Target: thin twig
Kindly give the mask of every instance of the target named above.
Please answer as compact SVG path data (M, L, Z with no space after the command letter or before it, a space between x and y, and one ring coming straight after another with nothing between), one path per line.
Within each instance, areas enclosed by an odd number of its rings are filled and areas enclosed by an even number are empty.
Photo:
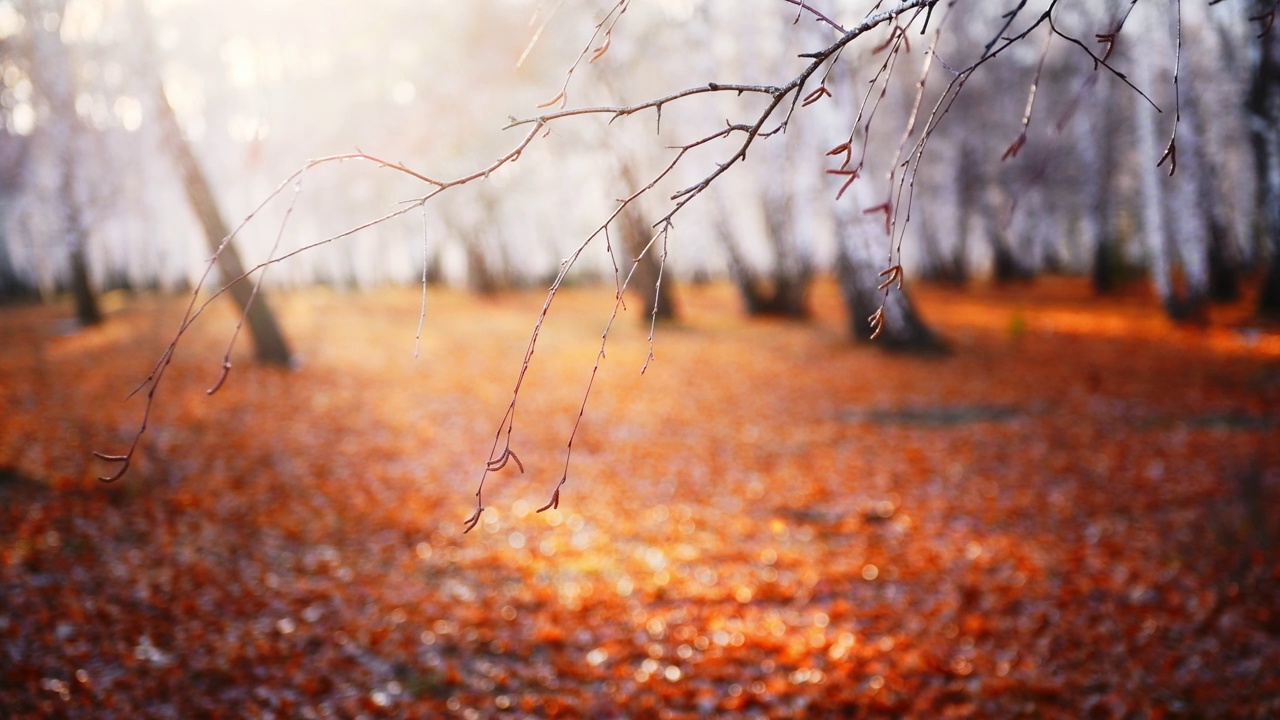
M802 12L806 11L814 15L816 20L826 24L842 34L848 32L844 27L820 11L814 8L802 0L782 0L785 2L795 5L798 9L795 22L798 22Z
M678 147L669 164L649 183L623 202L563 261L538 314L512 392L512 397L495 433L493 446L476 491L477 507L466 523L467 531L476 526L484 509L482 492L488 473L503 469L511 459L523 469L511 446L519 394L536 349L541 330L553 299L573 266L594 239L606 233L610 223L641 194L648 191L669 174L694 149L742 132L742 139L732 154L697 182L671 194L672 208L653 225L661 229L651 239L647 251L661 234L666 254L666 239L675 215L732 167L746 159L749 148L759 139L770 137L784 128L786 120L771 130L765 127L789 98L787 117L801 99L799 94L807 81L842 52L843 48L866 33L911 11L931 8L939 0L904 0L884 10L878 2L860 24L846 30L826 48L802 55L810 61L791 81L777 86L710 83L633 105L563 109L510 123L507 127L530 126L526 134L506 153L480 170L451 180L440 180L417 172L400 163L389 162L359 151L310 161L282 183L224 239L195 289L176 334L138 390L147 389L143 418L126 455L97 455L103 459L122 464L117 473L103 480L117 479L126 472L147 426L156 393L181 338L207 306L236 283L253 274L308 250L343 239L425 205L443 192L484 178L518 159L526 148L552 123L573 116L608 115L611 121L648 109L660 112L665 104L696 95L718 93L763 94L770 100L750 123L733 123ZM429 191L392 212L260 263L236 278L231 278L201 304L197 301L220 251L260 210L306 170L322 164L337 163L358 159L405 174L431 187ZM607 37L627 8L628 0L619 0L596 28L592 38L568 72L560 93L550 104L564 104L571 75L601 36ZM615 302L621 307L626 281L622 282ZM608 48L606 41L596 48L596 57ZM559 484L553 496L553 506L559 495Z
M423 264L421 280L421 294L420 313L415 338L413 357L417 359L419 355L421 338L425 320L427 301L428 272L429 260L428 221L425 203L422 207L423 235Z
M668 243L670 230L674 226L668 221L663 223L660 230L651 239L643 254L648 252L654 241L660 234L662 238L662 251L659 258L658 273L655 283L655 292L654 301L650 315L650 326L647 340L648 346L648 353L640 371L641 376L645 374L650 364L656 359L654 349L656 327L658 316L661 294L663 276L668 256Z
M1054 33L1047 33L1039 62L1028 91L1028 95L1021 122L1020 133L1013 143L1006 149L1001 158L1002 161L1015 157L1025 145L1028 139L1028 133L1038 89Z
M1175 63L1173 75L1174 102L1175 108L1173 128L1165 150L1158 162L1157 167L1161 166L1167 159L1169 162L1169 176L1173 176L1176 171L1177 161L1176 136L1180 123L1180 68L1182 56L1182 42L1183 38L1182 27L1181 0L1175 0L1176 12L1176 40Z
M252 290L230 339L221 364L221 373L215 384L206 391L206 395L213 395L220 389L228 377L232 366L230 358L239 335L258 296L266 275L268 265L264 265L262 271L258 273ZM283 216L272 247L268 254L268 260L274 257L279 247L301 191L304 174L300 174L294 184L294 192Z
M630 0L618 0L601 21L597 23L592 35L566 73L559 93L549 101L543 103L538 107L548 107L556 105L563 107L567 103L569 86L576 71L588 53L594 53L588 62L594 62L608 49L608 39L617 23L628 8ZM532 49L545 26L545 22L538 30L521 56L517 66L521 63ZM604 41L592 51L597 39L603 37Z

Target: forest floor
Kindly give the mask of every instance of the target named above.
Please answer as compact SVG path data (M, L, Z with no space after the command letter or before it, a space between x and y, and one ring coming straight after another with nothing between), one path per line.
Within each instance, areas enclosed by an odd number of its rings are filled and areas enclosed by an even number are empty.
M0 308L0 716L15 718L610 717L1277 717L1280 700L1280 331L1248 328L1245 306L1217 309L1206 326L1174 327L1143 292L1098 300L1083 281L1048 279L1012 289L916 289L926 318L952 342L951 355L914 359L852 344L833 287L820 285L811 322L747 321L728 285L679 287L683 322L659 328L647 373L648 331L632 307L615 324L574 447L558 511L534 512L550 499L613 301L609 289L571 288L556 299L520 393L511 444L528 473L512 464L487 479L484 514L473 533L461 532L543 297L537 291L480 299L446 290L431 293L419 357L413 356L419 297L415 290L354 294L317 290L273 298L303 363L296 373L255 366L241 347L226 385L209 397L235 316L217 304L184 341L163 383L133 469L110 486L91 478L114 469L89 454L124 450L142 416L142 399L123 400L154 363L181 315L182 299L113 298L105 326L72 333L59 307Z

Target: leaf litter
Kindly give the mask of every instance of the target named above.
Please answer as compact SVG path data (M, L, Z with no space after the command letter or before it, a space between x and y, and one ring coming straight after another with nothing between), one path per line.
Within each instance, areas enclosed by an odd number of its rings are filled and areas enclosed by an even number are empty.
M537 514L554 485L609 305L601 290L573 287L558 298L520 397L512 443L529 472L507 468L487 481L485 511L474 533L460 533L541 297L517 292L486 299L434 290L419 360L412 359L418 305L413 290L348 295L319 289L275 298L305 364L296 374L253 366L242 347L225 388L206 398L234 314L225 308L196 329L179 352L133 473L114 485L96 484L90 451L127 444L141 410L121 400L174 328L180 301L135 298L99 329L56 335L57 307L4 308L0 318L0 704L8 718L365 717L1265 717L1280 713L1280 447L1274 433L1280 406L1280 335L1239 329L1240 309L1220 309L1206 327L1175 327L1142 295L1100 302L1080 282L1047 279L1021 291L916 289L926 315L954 344L950 357L917 359L851 346L832 285L818 286L812 323L747 322L727 285L683 288L683 324L659 330L656 362L639 377L649 344L640 322L616 324L579 433L559 509Z

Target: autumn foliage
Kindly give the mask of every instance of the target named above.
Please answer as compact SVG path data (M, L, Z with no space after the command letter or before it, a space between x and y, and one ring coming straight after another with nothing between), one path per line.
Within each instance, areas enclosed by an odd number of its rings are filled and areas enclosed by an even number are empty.
M5 718L482 717L1272 717L1280 712L1280 335L1240 328L1231 308L1199 327L1173 327L1145 295L1098 301L1077 281L1045 280L1030 289L967 292L916 288L925 315L952 343L950 356L914 359L851 346L833 286L820 284L809 324L744 321L728 286L687 287L682 324L658 330L655 361L641 378L648 333L638 322L617 323L582 424L559 509L535 514L551 493L611 303L610 290L566 289L553 308L521 396L512 443L529 472L511 466L487 480L485 513L475 532L461 533L541 297L516 293L480 300L446 290L431 295L421 356L412 358L418 306L414 290L350 296L317 290L277 299L305 365L296 373L254 366L245 354L218 395L208 397L234 316L228 306L196 328L180 349L133 472L115 485L97 484L91 449L113 451L130 441L141 405L122 401L176 327L181 300L131 299L98 328L61 335L56 307L9 308L0 313L0 712Z

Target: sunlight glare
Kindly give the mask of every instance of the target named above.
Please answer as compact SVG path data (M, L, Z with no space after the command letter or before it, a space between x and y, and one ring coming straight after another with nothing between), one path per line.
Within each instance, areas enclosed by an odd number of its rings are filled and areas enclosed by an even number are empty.
M416 89L413 83L407 80L401 80L394 85L391 92L392 101L398 105L408 105L413 102L416 96Z
M143 118L143 108L139 98L127 95L122 95L115 100L114 107L114 113L120 122L122 128L129 132L137 131L141 127Z
M65 5L64 16L59 29L62 40L70 44L91 39L101 31L103 23L105 10L103 3L87 0L72 0Z
M35 126L36 114L32 105L26 102L21 102L15 106L11 112L9 120L10 128L14 134L22 136L30 135L33 131Z
M244 89L252 88L257 82L257 76L254 47L251 41L243 35L236 35L225 42L221 49L221 57L226 69L226 75L232 86Z
M683 22L687 21L691 18L696 7L699 3L695 0L659 0L658 5L670 20L678 22Z
M0 7L0 40L6 39L20 33L26 26L25 20L11 4L2 4Z
M624 598L631 595L634 589L634 583L630 577L625 576L616 581L616 593Z

